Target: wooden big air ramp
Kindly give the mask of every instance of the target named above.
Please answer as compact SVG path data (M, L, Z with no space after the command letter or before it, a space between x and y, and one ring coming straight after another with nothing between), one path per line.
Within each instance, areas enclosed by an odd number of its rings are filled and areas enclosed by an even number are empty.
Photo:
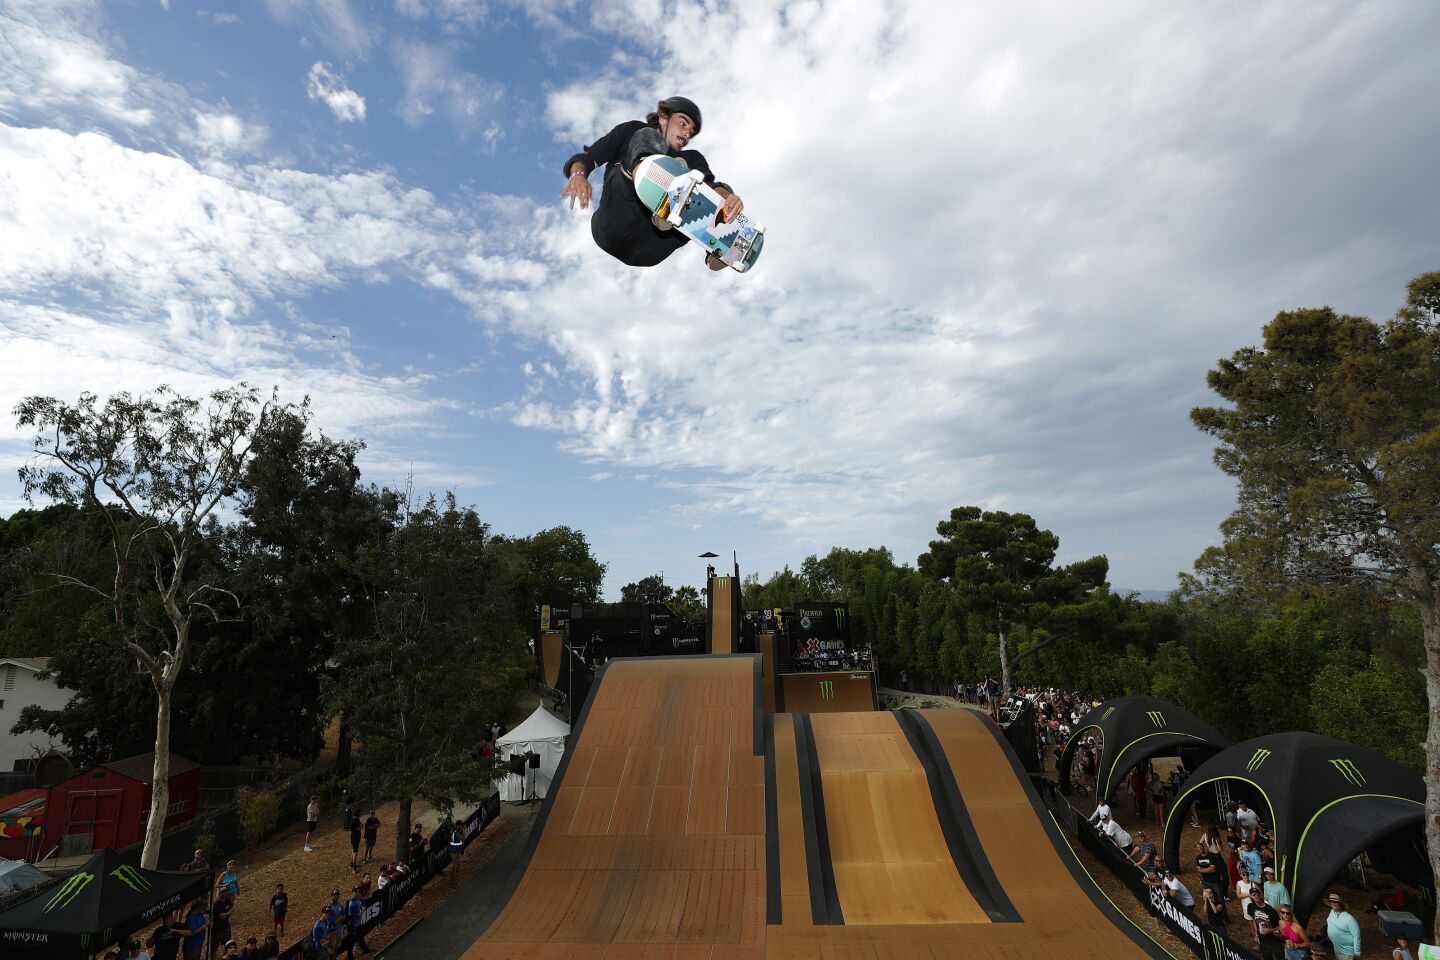
M572 733L572 745L534 827L530 865L496 921L464 958L713 960L771 957L781 960L1121 960L1170 957L1111 907L1084 874L996 728L978 711L958 710L761 715L758 655L611 660Z

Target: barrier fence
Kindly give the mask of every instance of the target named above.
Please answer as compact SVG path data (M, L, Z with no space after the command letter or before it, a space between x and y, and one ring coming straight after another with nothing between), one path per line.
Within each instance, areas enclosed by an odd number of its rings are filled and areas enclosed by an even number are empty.
M1138 901L1201 960L1258 960L1255 954L1223 933L1208 926L1191 910L1165 897L1161 889L1145 884L1141 872L1114 843L1100 836L1088 823L1059 793L1058 789L1047 781L1042 793L1045 804L1060 825L1125 884ZM1244 917L1231 913L1230 924L1246 924Z
M358 928L348 929L336 953L347 948L366 934L383 924L394 915L431 879L450 865L452 861L447 845L429 849L423 861L400 879L373 893L366 899ZM481 801L480 806L461 822L462 841L466 849L482 830L498 817L500 809L499 792ZM283 950L279 956L284 960L313 956L305 947L311 936L307 932L300 940Z

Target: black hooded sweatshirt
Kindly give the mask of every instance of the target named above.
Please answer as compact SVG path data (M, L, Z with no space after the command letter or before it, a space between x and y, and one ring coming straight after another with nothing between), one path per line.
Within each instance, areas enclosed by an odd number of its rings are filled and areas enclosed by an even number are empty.
M623 170L621 162L634 133L647 125L637 120L623 123L566 161L563 173L568 179L572 165L581 161L587 177L597 166L606 165L602 193L591 223L592 234L599 247L629 266L654 266L688 242L686 237L677 231L662 231L653 225L650 212L638 198L633 183ZM716 181L702 153L688 149L670 153L685 160L689 167L703 172L707 184L729 190L729 185Z

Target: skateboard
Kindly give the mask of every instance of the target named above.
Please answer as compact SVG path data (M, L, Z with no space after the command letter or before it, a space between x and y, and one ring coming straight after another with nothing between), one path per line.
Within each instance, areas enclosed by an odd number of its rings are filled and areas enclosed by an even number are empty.
M635 166L633 179L637 195L659 223L667 223L738 272L746 272L754 266L763 248L765 229L742 212L732 222L722 222L719 218L725 199L704 182L703 173L691 169L679 158L653 154L642 159Z

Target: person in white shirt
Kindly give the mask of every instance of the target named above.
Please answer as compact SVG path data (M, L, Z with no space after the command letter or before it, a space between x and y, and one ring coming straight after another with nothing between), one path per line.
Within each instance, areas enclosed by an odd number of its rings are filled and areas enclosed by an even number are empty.
M1254 810L1250 809L1245 801L1241 800L1237 804L1236 817L1237 824L1248 839L1253 840L1258 831L1260 820Z
M1125 830L1112 818L1108 816L1103 816L1100 822L1100 830L1107 836L1128 856L1133 848L1132 839L1129 833Z
M1177 902L1182 906L1188 908L1192 908L1196 905L1193 896L1171 869L1164 872L1164 886L1167 897Z
M1090 823L1098 825L1102 819L1109 819L1113 814L1108 801L1102 798L1093 812L1088 819Z

